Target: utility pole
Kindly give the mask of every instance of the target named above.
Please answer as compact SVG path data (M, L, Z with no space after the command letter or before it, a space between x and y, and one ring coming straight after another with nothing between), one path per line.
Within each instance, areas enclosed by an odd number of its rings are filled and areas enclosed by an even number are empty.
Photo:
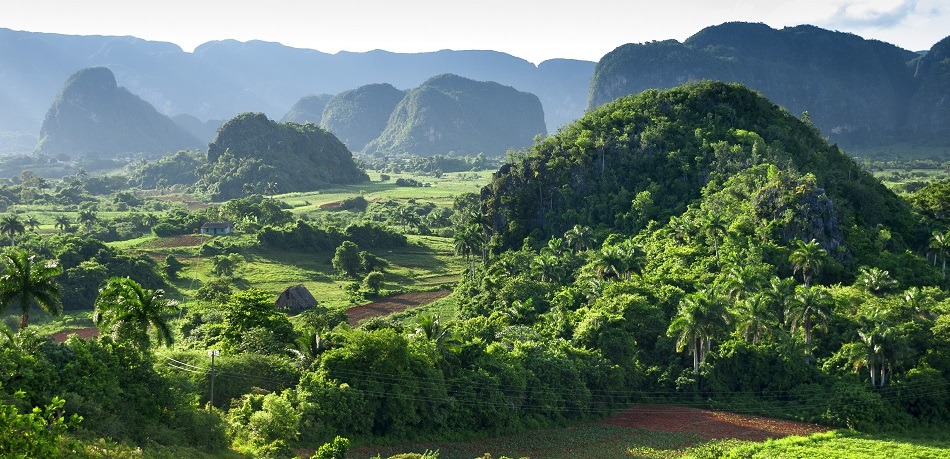
M213 404L214 374L214 365L215 357L220 355L220 350L208 350L207 353L211 357L210 378L210 388L209 403L208 410L211 411Z

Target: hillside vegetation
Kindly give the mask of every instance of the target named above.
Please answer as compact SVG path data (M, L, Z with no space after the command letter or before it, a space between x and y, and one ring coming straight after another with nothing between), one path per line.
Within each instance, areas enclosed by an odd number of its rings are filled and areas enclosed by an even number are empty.
M605 55L598 63L591 82L590 107L596 107L616 98L652 88L669 88L686 82L707 79L742 83L762 92L773 101L797 115L807 111L816 126L833 141L852 146L880 145L906 140L922 143L948 145L947 137L934 130L945 119L938 91L945 85L947 70L939 68L941 44L937 44L925 57L883 42L806 25L775 30L764 24L726 23L704 29L681 43L673 40L624 45Z
M408 92L395 108L381 134L364 148L365 153L411 153L423 156L431 156L450 152L472 155L483 152L489 155L500 156L510 149L519 149L530 145L535 136L546 134L543 109L537 96L492 82L480 82L453 75L445 74L431 78L418 87Z
M265 115L246 113L233 118L221 127L215 140L208 148L208 167L203 170L198 186L203 187L218 200L242 196L250 193L310 191L326 187L332 184L346 184L369 180L366 174L356 166L350 152L335 136L312 124L279 123L269 120Z
M70 77L46 114L35 151L39 154L77 156L86 155L106 157L122 154L142 153L154 157L185 148L199 147L201 142L170 119L159 113L148 103L118 85L113 74L108 68L98 67L81 70Z

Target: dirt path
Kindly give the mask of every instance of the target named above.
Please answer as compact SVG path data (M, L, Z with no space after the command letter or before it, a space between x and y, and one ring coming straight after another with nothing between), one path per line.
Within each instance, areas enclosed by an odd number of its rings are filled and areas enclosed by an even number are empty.
M829 430L818 425L781 420L752 415L742 415L725 412L666 405L649 405L643 404L601 421L608 424L625 427L640 427L648 429L675 432L694 433L708 440L730 438L745 440L761 441L771 438L780 438L792 435L806 435Z
M401 312L411 308L430 303L447 296L453 292L449 290L441 290L440 291L409 293L399 294L365 305L351 308L346 310L349 324L354 327L358 325L360 321L370 318L384 316L397 312Z

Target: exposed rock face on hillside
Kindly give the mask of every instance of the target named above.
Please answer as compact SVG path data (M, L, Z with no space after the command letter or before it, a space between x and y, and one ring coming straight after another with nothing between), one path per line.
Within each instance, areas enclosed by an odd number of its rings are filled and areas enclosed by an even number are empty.
M434 77L409 92L399 103L393 112L385 129L376 140L365 147L364 152L373 153L379 152L410 153L426 156L445 153L502 155L509 149L519 149L530 145L534 137L546 133L543 109L537 96L492 82L480 82L449 74Z
M301 124L308 123L321 124L323 112L328 102L333 96L329 94L322 94L318 95L309 95L304 97L297 101L283 117L280 122L293 122Z
M798 116L807 110L812 121L831 141L854 146L881 144L902 140L904 129L908 122L908 106L919 83L926 86L926 78L915 80L911 62L918 58L917 54L880 41L865 40L855 35L830 31L811 26L801 26L775 30L763 24L727 23L704 29L683 42L669 41L624 45L605 55L597 65L591 85L590 106L595 107L621 96L638 93L649 88L669 88L689 81L714 80L742 83L765 94L770 99ZM928 105L922 112L930 113ZM921 108L927 104L916 103Z
M328 101L323 113L321 126L332 132L352 151L360 151L383 131L395 107L406 93L397 89L389 84L370 84L340 93Z
M915 140L923 143L935 145L950 145L950 37L947 37L933 46L931 50L917 61L915 77L919 80L919 86L910 104L908 116L908 128Z
M82 70L71 76L50 108L43 122L36 152L53 155L64 154L72 156L89 154L97 156L107 156L130 153L143 153L150 156L157 156L182 149L199 147L201 142L143 100L117 84L114 74L107 68L97 67Z
M355 164L351 153L334 135L313 124L279 123L270 120L262 113L244 113L230 120L221 127L215 140L208 148L208 169L204 171L198 184L219 199L228 199L254 193L310 191L336 184L355 183L368 180L367 175Z

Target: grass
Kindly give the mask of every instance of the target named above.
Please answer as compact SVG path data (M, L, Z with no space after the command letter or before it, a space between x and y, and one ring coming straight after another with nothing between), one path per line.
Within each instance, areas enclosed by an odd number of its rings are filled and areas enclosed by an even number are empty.
M476 193L489 181L492 171L483 171L475 173L449 173L440 178L410 174L391 174L390 181L382 182L375 177L374 181L311 192L280 195L274 197L293 207L292 212L299 215L312 216L320 212L326 212L319 207L361 195L368 200L412 200L432 202L441 206L451 206L456 196L465 193ZM411 178L424 183L430 183L430 187L400 187L395 184L396 178Z
M233 279L234 289L258 288L276 296L287 287L299 284L306 286L320 303L332 308L346 308L352 305L344 289L345 285L362 280L346 278L336 273L331 264L332 252L301 253L296 251L272 250L254 246L241 251L245 261L236 268ZM391 265L386 269L383 290L396 292L403 291L421 291L454 284L464 268L463 261L453 253L453 241L448 238L429 236L408 235L408 246L377 251L376 255L386 259ZM209 257L192 256L178 258L186 266L179 274L179 279L173 282L180 301L193 297L202 284L215 278ZM155 256L162 258L168 253L180 254L185 250L197 253L192 249L156 247L148 250ZM232 238L243 246L244 241L239 239L246 236L236 236ZM129 243L129 247L141 246ZM154 247L160 244L148 244Z
M745 443L726 450L725 457L760 458L804 458L827 459L850 458L950 458L950 437L945 433L939 437L910 435L873 435L850 431L841 430L810 435L806 437L796 436L756 443Z

